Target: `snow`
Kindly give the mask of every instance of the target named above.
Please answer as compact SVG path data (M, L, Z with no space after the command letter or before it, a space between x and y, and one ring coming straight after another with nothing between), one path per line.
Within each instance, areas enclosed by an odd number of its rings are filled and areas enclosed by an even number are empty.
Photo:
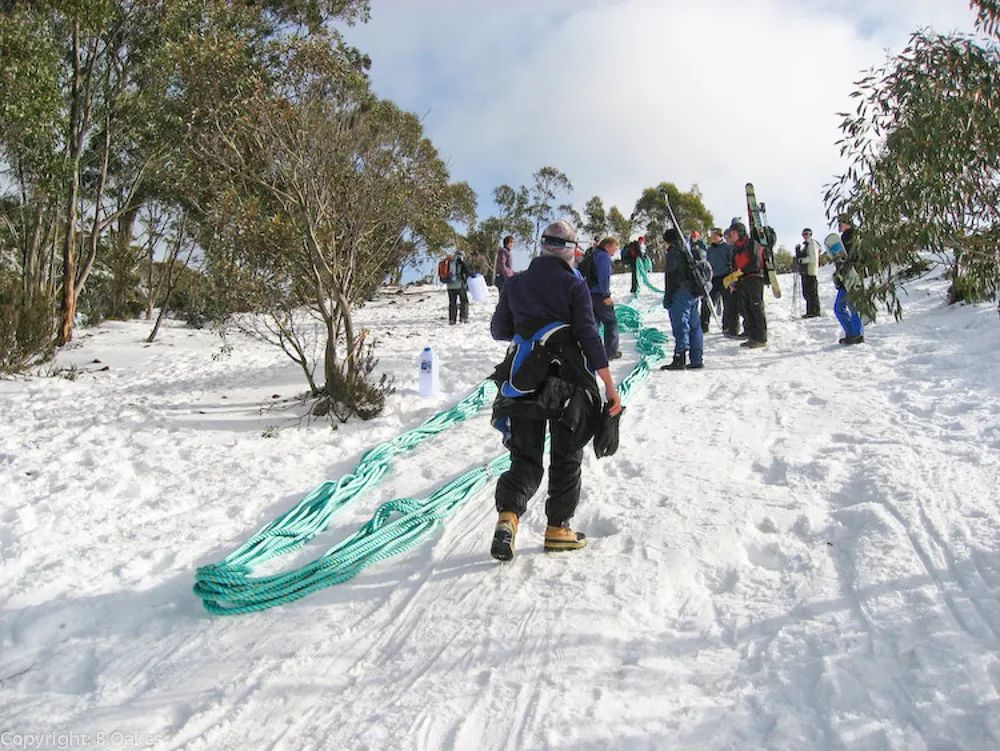
M148 322L110 323L80 332L53 367L78 367L75 380L44 374L0 382L0 747L96 747L338 749L610 749L799 748L920 749L1000 747L1000 378L1000 326L990 305L946 307L941 279L913 284L904 322L869 326L864 346L839 347L831 281L822 277L823 318L799 321L790 296L767 300L771 346L748 352L713 331L706 339L705 371L656 374L635 392L623 419L620 451L612 459L585 458L583 495L575 523L593 540L585 551L547 556L541 550L543 490L522 521L517 558L502 566L487 555L495 515L491 485L462 508L424 545L291 605L240 617L210 617L190 590L196 566L219 560L317 485L351 470L365 450L419 424L473 390L505 349L488 337L489 303L474 305L469 325L448 327L443 289L381 295L358 315L379 342L380 368L396 376L398 388L382 417L339 427L301 420L302 374L281 353L240 337L225 358L214 335L172 322L147 346ZM499 438L482 413L401 457L377 489L338 515L329 530L286 563L297 566L354 531L381 501L420 496L502 453ZM417 396L418 357L425 344L440 354L442 393L431 399ZM623 378L638 359L627 334L614 375ZM613 286L622 300L629 281L622 275ZM662 310L646 320L667 330ZM646 294L641 308L656 308L656 295Z

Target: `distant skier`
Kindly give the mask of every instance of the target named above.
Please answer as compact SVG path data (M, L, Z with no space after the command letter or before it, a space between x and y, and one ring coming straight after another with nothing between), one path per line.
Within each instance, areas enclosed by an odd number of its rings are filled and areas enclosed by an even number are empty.
M738 334L738 330L733 331L738 325L738 321L734 323L736 307L735 296L723 285L723 279L733 271L733 248L724 241L722 228L712 228L709 237L710 244L707 249L707 258L712 267L713 274L710 298L702 297L701 310L702 330L708 333L710 313L708 306L713 305L717 313L721 304L721 325L724 333Z
M618 324L610 288L612 269L612 258L618 248L618 241L609 237L604 239L594 248L593 257L594 274L591 280L590 289L595 319L604 326L604 344L609 359L616 359L623 356L619 348Z
M700 312L700 299L703 292L696 280L688 255L683 246L683 240L679 231L672 227L666 230L663 237L667 244L665 263L664 293L663 306L668 310L674 341L673 362L661 367L661 370L699 369L703 367L703 335ZM700 248L692 248L692 254L702 252ZM686 362L690 353L690 363Z
M512 265L512 250L514 241L513 237L508 235L503 240L502 246L498 249L495 267L494 282L498 292L502 291L503 287L506 282L514 273Z
M608 367L608 360L597 329L587 282L574 271L576 232L565 220L549 225L541 236L540 256L505 285L491 322L493 339L518 342L493 376L501 385L501 398L507 388L514 389L513 398L498 399L494 407L494 424L505 431L505 444L511 453L511 466L498 480L495 496L498 517L490 554L499 561L513 558L519 520L542 481L546 425L551 437L548 491L545 509L548 524L543 544L547 551L575 550L586 546L586 536L569 527L580 497L582 453L593 432L588 429L600 409L601 399L593 373L603 382L610 417L621 413L620 399ZM516 397L518 389L531 392ZM554 418L552 408L561 410Z
M764 246L748 235L745 224L737 222L728 227L726 240L734 247L734 260L735 270L723 280L728 288L738 281L737 290L749 337L739 346L752 349L767 347L767 327L763 299L763 291L766 281L764 270Z
M820 307L818 291L818 276L820 245L813 237L811 228L805 228L802 232L803 243L796 246L796 259L802 285L803 294L806 304L806 313L801 317L806 319L820 316Z
M850 216L842 213L838 218L841 240L844 246L846 258L837 261L836 269L833 277L837 290L837 294L834 305L834 312L846 335L839 340L840 345L852 345L864 343L864 334L863 323L857 309L850 299L844 280L850 272L855 271L853 254L854 236L854 227Z
M469 312L468 289L468 278L473 275L461 249L457 249L454 254L444 259L450 263L450 269L446 278L442 273L442 280L446 282L449 300L449 325L455 325L459 320L463 323L467 323Z
M646 250L645 237L641 235L638 239L630 242L625 246L622 252L623 261L629 268L631 272L631 286L630 290L631 294L636 294L639 290L638 268L642 261L646 256Z

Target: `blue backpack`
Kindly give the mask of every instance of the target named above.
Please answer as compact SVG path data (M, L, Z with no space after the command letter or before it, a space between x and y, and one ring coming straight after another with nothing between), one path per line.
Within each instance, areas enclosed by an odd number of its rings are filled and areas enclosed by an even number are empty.
M513 352L508 378L501 384L500 394L511 399L534 394L541 385L548 373L552 357L542 352L550 337L559 331L568 328L569 324L557 321L539 328L532 336L526 339L516 334L511 345Z

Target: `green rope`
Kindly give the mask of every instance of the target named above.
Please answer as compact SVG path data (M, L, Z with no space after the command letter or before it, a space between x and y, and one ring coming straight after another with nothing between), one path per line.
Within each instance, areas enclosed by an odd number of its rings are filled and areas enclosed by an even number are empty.
M300 599L315 591L351 579L368 566L410 549L440 526L446 518L511 465L507 452L445 484L423 499L399 498L380 505L369 521L349 537L310 562L294 570L268 576L251 576L253 569L268 560L295 551L324 530L335 513L377 483L389 471L393 457L413 449L424 440L466 420L492 401L496 387L491 381L483 381L476 390L453 407L428 419L423 425L369 451L362 457L354 472L334 482L325 482L289 511L260 530L243 545L220 562L198 568L194 591L208 611L222 616L260 611ZM621 327L635 334L641 362L620 382L619 393L626 404L635 390L667 356L664 348L667 338L663 332L642 326L642 315L628 304L615 306Z
M637 271L638 275L643 284L651 291L661 295L664 294L664 290L657 287L653 284L649 276L653 270L653 266L652 259L648 257L638 258Z

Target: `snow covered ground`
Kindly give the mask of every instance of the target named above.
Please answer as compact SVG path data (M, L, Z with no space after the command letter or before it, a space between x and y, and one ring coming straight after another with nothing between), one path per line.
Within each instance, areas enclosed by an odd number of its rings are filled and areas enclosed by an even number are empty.
M921 282L911 290L905 322L869 326L864 346L840 348L828 275L821 278L824 318L799 321L789 299L767 298L771 346L753 353L710 333L703 372L656 373L635 395L623 421L620 452L611 460L584 459L584 495L575 521L593 540L580 554L543 555L541 493L522 522L517 559L501 566L487 556L494 519L492 485L453 515L442 532L412 552L372 567L355 579L284 607L240 617L209 617L191 591L195 567L220 559L320 483L353 469L364 450L417 425L469 392L503 355L486 330L492 305L474 306L469 326L447 327L443 289L380 297L359 315L380 342L381 363L399 385L383 416L332 430L323 422L299 426L300 375L280 353L239 338L231 357L215 358L220 342L209 333L169 324L154 345L145 346L146 322L112 323L81 332L55 366L80 368L75 380L40 376L0 383L0 748L44 747L242 749L885 749L1000 748L1000 325L991 306L945 307L941 281ZM301 563L351 533L385 499L419 496L501 453L484 413L398 459L393 473L291 562ZM417 357L427 343L441 352L443 394L430 400L417 397ZM637 361L628 335L613 372L621 379ZM615 277L622 299L628 278ZM662 311L650 323L666 329Z

